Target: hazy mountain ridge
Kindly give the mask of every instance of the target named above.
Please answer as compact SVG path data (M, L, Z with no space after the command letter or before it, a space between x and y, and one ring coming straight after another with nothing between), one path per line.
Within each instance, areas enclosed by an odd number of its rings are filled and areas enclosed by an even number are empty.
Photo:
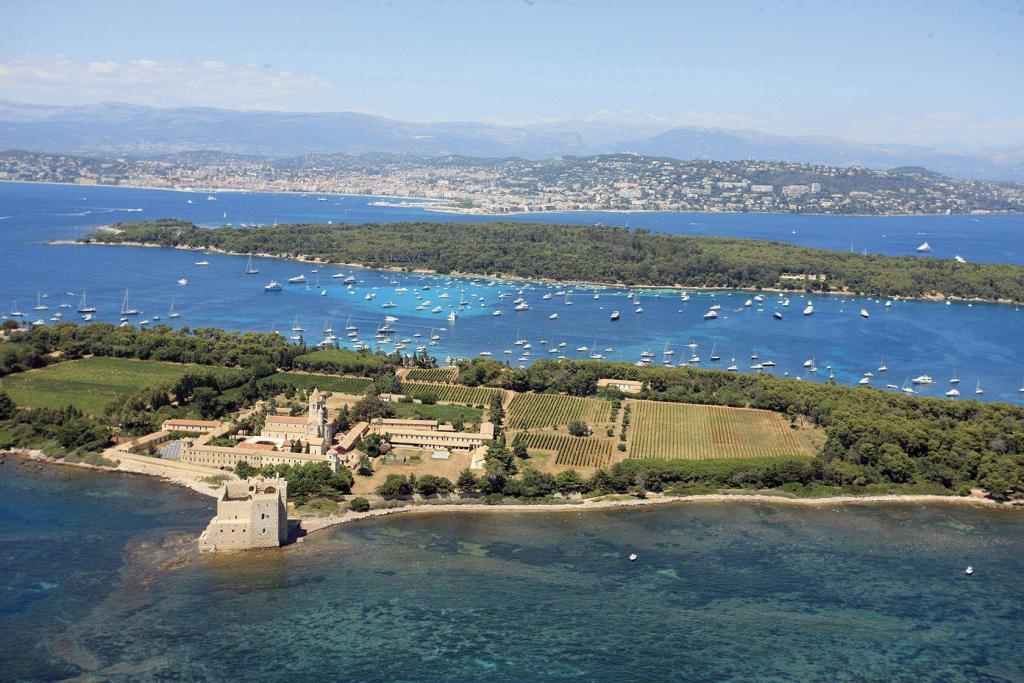
M906 144L870 144L823 136L782 136L754 130L684 127L662 130L652 121L614 122L565 121L512 126L473 122L414 123L352 112L318 113L231 110L199 107L158 108L122 103L71 106L31 105L0 101L0 149L17 149L60 154L153 156L199 150L279 158L337 154L392 154L430 157L449 155L504 158L545 159L558 156L630 152L649 156L726 161L749 159L877 168L921 167L954 177L1024 182L1024 145L997 150L941 150Z
M1024 149L986 150L974 152L948 152L921 146L901 144L867 144L826 136L781 136L756 131L695 128L675 128L647 138L617 145L617 151L691 159L703 159L725 161L751 159L821 164L835 166L862 166L874 168L920 167L955 177L1012 181L1024 181Z

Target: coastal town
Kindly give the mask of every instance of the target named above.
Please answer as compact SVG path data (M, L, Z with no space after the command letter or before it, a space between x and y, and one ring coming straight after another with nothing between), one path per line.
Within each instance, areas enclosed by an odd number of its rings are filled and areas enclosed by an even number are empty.
M0 153L0 181L53 182L87 185L114 185L200 191L297 192L328 201L322 194L351 194L398 198L379 202L383 205L412 206L438 211L484 214L565 211L654 211L741 212L885 215L1011 212L1024 210L1024 186L1005 183L953 179L919 168L884 170L772 161L689 161L625 154L528 160L516 158L494 159L448 156L430 158L388 155L312 155L288 160L210 152L192 152L152 157L91 157L10 151Z

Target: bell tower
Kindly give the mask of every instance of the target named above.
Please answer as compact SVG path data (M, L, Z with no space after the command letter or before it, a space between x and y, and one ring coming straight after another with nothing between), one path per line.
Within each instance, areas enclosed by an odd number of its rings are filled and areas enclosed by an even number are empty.
M327 412L324 398L315 387L309 397L306 431L308 440L318 439L322 439L326 437Z

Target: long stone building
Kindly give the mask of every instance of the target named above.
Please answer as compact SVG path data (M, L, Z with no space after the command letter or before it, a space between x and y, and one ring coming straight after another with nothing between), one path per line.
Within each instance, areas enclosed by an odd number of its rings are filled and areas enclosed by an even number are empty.
M241 459L256 467L284 464L294 465L312 462L328 462L335 473L339 467L337 452L331 448L333 437L333 424L329 418L324 395L314 388L309 397L308 410L306 416L289 416L267 415L263 429L259 435L252 436L233 446L218 446L211 443L212 438L216 433L205 434L199 438L183 440L179 458L181 462L220 468L233 468ZM291 445L297 442L304 452L291 452Z
M388 435L388 442L393 446L402 446L437 450L442 449L454 451L469 451L477 448L494 438L494 424L486 421L480 422L479 432L457 432L449 425L444 425L435 420L398 419L385 418L372 421L370 430L375 433Z

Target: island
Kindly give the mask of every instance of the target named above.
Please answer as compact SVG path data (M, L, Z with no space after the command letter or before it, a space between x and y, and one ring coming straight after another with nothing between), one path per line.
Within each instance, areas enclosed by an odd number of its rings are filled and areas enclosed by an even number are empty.
M227 548L238 514L246 521L244 547L264 547L337 523L366 516L422 509L574 509L706 499L810 502L915 498L994 504L1024 499L1024 407L1001 403L957 402L889 393L878 390L684 367L645 367L601 360L541 360L524 369L480 357L441 368L429 355L378 354L340 349L310 350L272 334L157 328L141 330L100 323L19 329L7 321L0 346L0 450L26 452L56 461L160 476L218 498L220 511L202 541L207 549ZM290 518L290 537L280 520Z
M207 230L186 221L167 219L157 221L120 223L87 235L82 243L155 246L215 250L228 253L272 256L391 269L645 287L730 288L922 298L946 298L1017 303L1024 301L1024 267L1010 264L968 263L945 259L854 254L751 239L674 235L618 227L511 222L461 223L414 222L352 225L294 224L257 228L222 227Z

